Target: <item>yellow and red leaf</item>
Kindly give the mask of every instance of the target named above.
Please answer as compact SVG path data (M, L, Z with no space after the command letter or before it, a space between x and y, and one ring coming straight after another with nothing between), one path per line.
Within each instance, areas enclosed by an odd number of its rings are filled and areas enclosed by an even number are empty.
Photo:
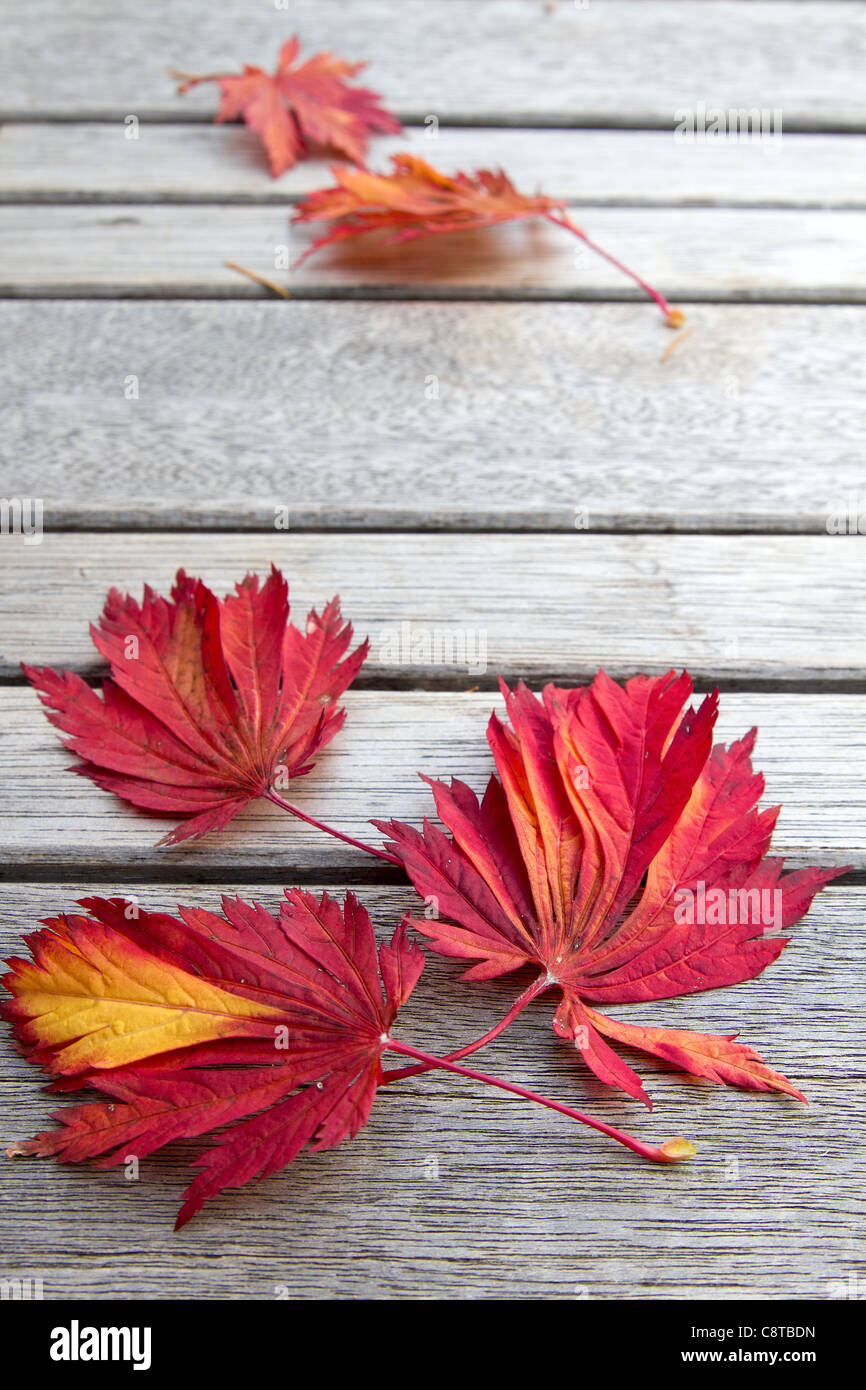
M54 1090L90 1085L113 1099L57 1112L62 1128L37 1135L10 1152L54 1156L65 1162L96 1158L105 1166L150 1153L172 1140L234 1125L200 1161L205 1171L192 1183L178 1221L182 1225L210 1195L284 1168L309 1142L316 1148L333 1147L365 1125L382 1075L380 1059L399 1006L409 997L423 969L423 954L400 926L390 943L377 945L369 916L350 892L342 909L335 900L294 889L288 892L277 916L239 899L223 899L223 914L183 908L177 917L133 909L122 899L82 899L83 913L62 915L28 938L32 959L13 958L2 982L12 997L1 1006L22 1051L55 1077Z

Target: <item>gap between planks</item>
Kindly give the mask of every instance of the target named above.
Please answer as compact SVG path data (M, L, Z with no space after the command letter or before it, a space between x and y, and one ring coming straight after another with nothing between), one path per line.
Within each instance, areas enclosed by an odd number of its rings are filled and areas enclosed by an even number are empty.
M672 132L527 130L500 128L471 129L440 126L434 131L415 128L375 142L368 155L371 168L388 169L390 155L405 149L447 171L503 167L517 188L528 194L539 190L577 205L684 206L736 204L745 207L856 207L866 205L866 138L847 136L790 136L771 143L746 139L704 144L677 140ZM333 159L304 159L277 180L271 179L261 142L253 132L240 125L140 125L136 139L125 139L123 124L16 124L0 130L0 202L146 203L150 202L288 204L332 182Z
M259 298L271 293L225 266L229 260L274 280L297 298L647 301L631 280L577 238L540 218L489 228L383 246L379 234L329 247L298 266L298 259L314 240L315 231L291 226L288 208L151 204L96 206L11 204L3 208L0 223L0 294L10 297L190 297ZM673 301L834 304L866 301L866 211L712 208L635 208L593 206L576 209L575 221L603 248L630 266Z
M533 0L447 0L445 7L422 0L352 0L292 0L291 13L242 0L174 0L169 27L160 6L120 0L107 9L102 0L32 0L7 20L0 83L3 115L162 115L185 119L214 112L217 95L206 87L179 99L165 69L178 65L199 72L237 71L241 62L273 65L280 44L294 31L301 34L305 54L333 49L350 59L371 58L363 79L394 109L421 121L432 112L442 121L653 124L671 125L700 98L724 108L781 108L785 128L863 129L866 123L860 55L866 43L866 8L860 4L707 1L689 8L687 23L679 0L611 0L579 8L570 3L542 4Z

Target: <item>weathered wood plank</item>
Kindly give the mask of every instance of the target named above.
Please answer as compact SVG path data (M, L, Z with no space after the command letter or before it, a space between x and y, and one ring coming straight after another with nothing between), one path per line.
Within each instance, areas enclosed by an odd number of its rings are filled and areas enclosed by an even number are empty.
M821 532L863 489L866 310L862 307L702 306L688 310L695 331L667 362L660 356L671 340L651 306L319 303L278 303L10 301L0 305L2 335L16 347L0 360L0 495L44 498L46 525L273 529L275 504L290 504L292 528L573 528L717 531L745 529Z
M370 153L371 167L386 168L389 154L408 149L448 171L504 167L520 190L544 192L577 203L643 205L863 206L866 202L866 137L831 135L791 135L773 140L733 140L708 144L677 140L671 132L440 127L409 128L402 135L377 141ZM49 123L8 124L0 130L0 201L194 202L198 201L284 203L330 183L331 159L304 160L277 181L270 178L260 140L243 126L141 124L135 139L127 139L123 123Z
M40 547L3 537L3 675L23 656L95 670L84 630L108 583L164 585L179 561L221 586L276 557L289 570L301 608L338 588L359 629L373 636L372 678L397 683L489 683L494 669L567 679L606 664L615 675L688 661L702 680L843 684L863 676L862 552L853 540L607 538L574 532L574 525L706 525L820 528L859 486L861 310L699 310L697 334L662 366L663 335L650 307L463 305L5 305L16 360L3 383L4 495L45 495L47 524L125 520L268 527L279 505L299 524L519 524L568 525L570 537L120 537L47 535ZM286 243L287 202L321 166L272 185L251 160L247 133L205 127L214 92L177 101L163 70L171 61L204 69L271 57L296 26L308 47L380 55L369 77L406 114L443 118L439 144L409 136L441 162L499 159L583 203L587 229L678 298L866 299L862 214L605 209L600 203L666 202L862 206L857 139L792 140L796 125L858 130L866 123L860 66L866 5L706 4L683 15L670 4L543 5L529 0L449 0L443 5L297 0L291 12L179 0L170 7L36 1L11 17L0 101L6 113L145 118L137 148L117 126L40 128L0 134L0 160L11 147L7 197L131 199L119 209L10 208L0 243L10 294L255 294L220 266L229 257L273 276L274 247ZM658 1107L652 1119L592 1084L552 1036L541 1008L490 1051L490 1069L562 1096L652 1138L687 1132L702 1152L682 1169L657 1171L550 1116L441 1077L384 1094L359 1141L219 1203L179 1239L169 1234L190 1148L143 1164L141 1180L0 1158L0 1276L42 1275L48 1296L273 1297L282 1285L298 1296L825 1298L861 1264L862 1011L851 997L866 891L847 886L822 895L780 963L760 982L627 1015L641 1021L741 1032L807 1089L812 1107L698 1086L647 1065ZM368 861L257 806L220 837L168 853L152 848L162 826L76 778L29 689L0 691L0 762L9 813L0 832L4 874L83 879L63 886L8 883L0 949L7 955L37 919L90 889L135 893L148 907L206 900L259 874L247 893L274 902L277 878L361 875ZM352 692L349 726L296 798L352 834L373 810L419 818L429 801L414 772L458 773L480 787L490 766L482 733L492 694ZM864 696L726 695L719 732L728 739L757 721L770 801L784 801L776 847L794 862L863 863ZM446 296L619 297L625 282L529 228L450 246L436 273ZM671 124L705 94L708 104L781 106L786 136L779 155L675 145L671 136L447 131L444 119ZM442 1050L480 1032L513 996L513 981L466 989L450 963L430 962L403 1035ZM296 295L432 295L430 255L402 253L397 275L374 257L312 263ZM53 1106L3 1034L0 1055L7 1141L35 1131ZM402 662L386 645L405 621L417 637L486 643L484 663ZM413 894L399 885L362 890L382 930L392 927ZM255 183L271 208L142 209L140 198L253 200ZM190 121L187 130L147 127L147 115Z
M700 681L833 684L863 680L866 606L862 537L639 536L573 535L393 534L307 535L278 531L271 535L47 534L34 546L20 536L6 536L0 550L0 603L5 616L0 642L0 674L16 675L19 661L65 665L91 674L101 669L86 630L111 585L139 593L145 581L165 593L180 565L225 593L248 569L265 573L272 562L281 565L291 582L296 615L340 592L345 612L372 642L366 676L404 685L493 683L496 671L509 677L577 679L603 666L616 676L686 665Z
M177 99L167 69L173 66L201 73L239 70L242 61L273 65L279 45L293 32L300 33L307 53L330 48L351 59L371 59L366 78L403 117L435 113L443 120L586 123L673 126L677 111L704 99L708 106L781 108L786 126L863 129L866 117L860 56L866 43L866 7L859 3L746 3L712 0L689 8L687 22L678 0L612 0L580 7L565 0L448 0L444 7L421 0L352 0L291 0L289 7L225 0L217 9L206 0L175 0L144 5L128 0L108 8L99 0L31 0L26 7L7 6L0 83L0 118L47 115L124 117L129 112L175 119L215 110L214 92L205 89Z
M274 207L173 205L52 206L15 204L0 208L0 293L7 295L84 295L265 297L270 293L224 265L228 259L279 282L297 296L463 298L644 299L634 283L577 239L541 220L383 246L376 235L325 249L297 268L297 260L315 237L313 230L290 226L289 210ZM593 239L673 299L821 302L866 302L866 211L724 209L581 207L575 218Z
M44 1277L45 1297L272 1298L286 1285L292 1297L442 1297L726 1299L835 1298L862 1261L862 1028L850 996L851 966L859 950L866 890L832 888L821 895L780 960L761 979L727 990L619 1013L635 1021L735 1031L804 1087L811 1105L698 1084L632 1055L656 1101L653 1115L593 1082L550 1031L546 999L479 1056L479 1064L655 1140L686 1133L700 1148L689 1163L659 1170L553 1114L447 1076L420 1078L383 1091L361 1136L334 1152L303 1158L281 1175L213 1202L178 1238L170 1230L199 1143L177 1145L142 1163L137 1183L113 1172L1 1157L0 1270ZM462 986L454 964L432 958L400 1022L399 1036L433 1049L454 1046L484 1030L514 996L514 981ZM5 1031L0 1046L6 1141L43 1129L49 1111L73 1102L44 1097L36 1071L13 1052ZM36 920L93 888L85 881L62 888L8 885L0 939L3 956L13 951ZM218 906L218 890L168 884L139 894L145 907L170 908L178 901ZM406 903L405 890L360 890L381 931L390 930ZM279 894L263 884L244 891L274 907Z
M176 820L142 814L66 770L71 763L30 689L0 689L0 771L6 812L0 832L2 874L80 870L82 865L130 879L179 875L181 871L212 878L226 869L290 881L293 874L352 870L379 873L382 865L261 801L250 806L222 834L168 849L155 849L155 843ZM433 810L429 789L416 776L461 777L481 792L494 766L484 737L489 711L502 705L494 693L362 692L347 695L348 722L338 741L321 757L314 772L298 781L291 794L302 809L348 834L377 845L381 839L368 820L392 816L418 823ZM760 731L756 764L767 776L766 804L783 804L774 846L793 863L866 866L862 832L866 807L866 696L728 694L723 696L717 736L727 743L757 723Z

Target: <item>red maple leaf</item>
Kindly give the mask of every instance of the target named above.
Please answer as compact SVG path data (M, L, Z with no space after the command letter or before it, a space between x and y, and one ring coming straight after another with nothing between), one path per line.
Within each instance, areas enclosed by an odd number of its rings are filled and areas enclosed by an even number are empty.
M621 688L600 671L590 686L576 689L545 688L541 701L522 685L514 692L502 687L512 728L491 717L488 736L499 776L492 776L481 802L465 783L431 781L438 814L451 837L426 821L420 831L400 822L375 822L386 833L418 892L437 905L440 919L416 918L413 924L443 954L475 962L463 978L489 979L531 964L542 972L507 1016L509 1021L533 998L551 987L562 992L553 1025L558 1035L573 1042L597 1076L650 1104L638 1077L609 1045L608 1038L649 1053L712 1081L802 1096L787 1079L771 1070L752 1049L723 1036L621 1023L593 1007L663 999L749 980L779 956L787 940L778 934L805 915L817 890L846 870L806 868L782 875L782 860L766 857L779 808L756 810L765 782L751 768L755 731L727 748L711 745L718 695L681 713L693 687L687 674L635 678Z
M112 588L98 626L90 626L93 643L110 664L112 677L103 682L102 698L74 673L24 665L23 671L39 691L52 723L69 736L63 744L86 761L74 770L140 808L191 816L160 842L167 845L223 827L240 809L259 796L271 796L275 778L285 782L311 771L317 752L336 735L346 715L336 702L355 677L369 650L366 642L342 661L352 637L352 625L342 623L338 598L309 614L304 634L289 622L288 588L280 572L274 568L263 585L251 574L222 602L201 582L179 571L170 601L146 586L142 604Z
M177 1221L179 1228L216 1193L280 1171L305 1148L331 1149L366 1125L378 1087L401 1078L407 1069L384 1072L380 1061L387 1050L414 1059L414 1069L442 1068L531 1100L605 1133L650 1160L669 1165L695 1153L693 1145L679 1138L657 1147L516 1085L461 1067L455 1057L437 1058L392 1038L390 1028L423 971L421 947L408 941L405 920L388 943L377 944L368 913L349 892L342 909L332 898L288 889L278 915L238 898L222 898L223 913L180 907L178 916L144 911L127 899L81 899L82 912L45 919L44 929L25 938L31 958L12 958L1 983L12 997L0 1005L21 1053L51 1076L53 1092L94 1088L112 1099L59 1110L52 1116L61 1126L9 1147L8 1155L52 1156L64 1163L95 1159L102 1168L145 1157L173 1140L222 1130L215 1146L196 1162L202 1171L189 1186Z
M298 204L293 220L300 223L327 222L332 225L300 256L297 265L318 249L374 232L382 232L390 244L427 236L491 227L499 223L540 216L575 235L637 283L659 305L671 327L680 327L684 321L683 311L671 307L660 293L594 242L568 216L565 201L542 195L520 194L503 171L478 171L447 176L419 157L406 153L392 155L393 174L377 174L365 169L332 168L336 186L311 193Z
M63 915L27 939L34 959L13 959L3 983L13 996L2 1007L23 1053L59 1079L60 1091L90 1085L112 1099L60 1110L53 1117L63 1125L10 1148L10 1154L49 1155L70 1163L97 1157L102 1168L151 1154L166 1143L232 1125L196 1163L202 1170L189 1187L177 1221L178 1229L216 1193L280 1171L308 1145L315 1151L334 1147L366 1124L382 1076L381 1061L397 1011L411 993L423 969L424 955L400 927L390 942L377 945L369 915L350 892L343 911L333 899L293 889L275 917L259 905L224 897L222 915L198 909L180 909L179 917L130 909L125 899L84 899L85 914Z
M257 66L245 65L242 74L174 75L182 80L178 90L182 93L199 84L213 81L220 85L221 102L215 121L226 122L242 117L248 126L260 136L266 148L273 177L277 177L310 153L310 147L337 150L354 163L363 164L368 137L376 133L400 133L401 126L394 116L380 106L378 93L347 83L366 67L366 63L349 63L328 53L317 54L293 68L300 46L296 36L282 46L276 71L272 76Z

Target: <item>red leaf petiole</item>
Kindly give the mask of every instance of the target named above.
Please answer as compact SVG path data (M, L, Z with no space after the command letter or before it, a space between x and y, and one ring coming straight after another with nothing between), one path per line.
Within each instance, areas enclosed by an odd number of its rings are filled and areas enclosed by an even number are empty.
M546 976L542 975L515 1001L511 1008L497 1024L485 1034L455 1052L447 1054L444 1061L455 1062L479 1050L497 1037L513 1022L529 1003L551 986ZM383 1084L387 1084L421 1074L440 1064L436 1062L408 1066L383 1072Z
M285 811L308 824L366 853L402 868L404 863L401 858L358 840L314 818L280 797L273 789L269 789L265 797Z
M571 221L564 212L559 216L549 210L544 215L551 223L576 235L592 250L637 284L649 297L653 299L665 315L669 326L679 329L686 320L683 311L670 305L664 296L635 272L595 242L579 227Z
M534 999L553 984L545 975L540 975L516 1001L500 1021L486 1033L441 1060L436 1059L409 1066L383 1071L382 1084L386 1085L420 1074L437 1067L454 1062L479 1050L500 1035ZM360 841L316 819L285 800L271 789L267 794L267 799L285 811L308 824L354 847L403 869L403 861L399 857Z

